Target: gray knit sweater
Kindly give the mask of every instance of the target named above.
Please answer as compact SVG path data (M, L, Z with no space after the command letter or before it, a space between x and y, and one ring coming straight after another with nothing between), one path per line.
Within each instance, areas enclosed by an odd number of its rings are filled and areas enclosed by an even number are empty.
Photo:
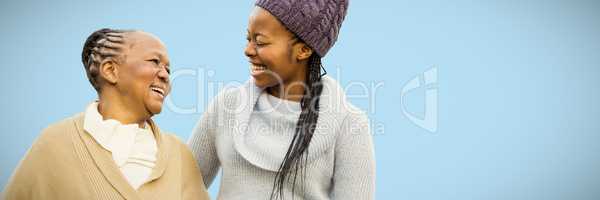
M293 136L293 131L286 130L285 120L273 120L269 122L257 119L255 106L263 90L255 86L254 80L252 78L242 86L224 90L214 98L194 129L188 143L200 167L206 187L209 187L220 168L222 169L222 179L217 199L268 199L271 193L274 178ZM292 195L297 199L341 199L345 200L358 199L363 200L374 199L375 185L375 162L373 144L366 115L348 102L342 88L333 78L323 76L323 91L319 103L320 109L316 129L308 149L304 190L296 189L293 195L291 191L291 184L286 185L285 192L286 198L290 199ZM268 126L255 130L256 123L266 124Z

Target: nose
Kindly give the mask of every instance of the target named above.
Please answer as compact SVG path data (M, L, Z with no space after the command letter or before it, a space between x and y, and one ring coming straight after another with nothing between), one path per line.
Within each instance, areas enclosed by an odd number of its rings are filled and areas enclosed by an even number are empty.
M256 49L254 44L252 43L254 42L249 41L246 46L245 51L244 49L244 54L248 57L252 57L256 56Z
M165 67L163 67L159 70L158 77L160 80L168 84L169 82L169 73L167 72L167 68Z

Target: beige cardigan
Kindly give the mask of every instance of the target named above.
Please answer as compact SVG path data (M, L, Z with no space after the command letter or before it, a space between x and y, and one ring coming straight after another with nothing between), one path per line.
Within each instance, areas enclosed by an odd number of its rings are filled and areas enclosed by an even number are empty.
M112 159L111 153L100 146L83 128L84 113L77 115L52 125L45 129L26 154L9 181L2 196L5 200L40 199L73 200L94 199L110 200L117 199L145 200L150 199L167 199L171 200L186 199L209 199L208 194L204 186L200 171L189 149L177 138L170 134L162 134L157 126L150 120L148 121L156 137L158 148L157 161L148 181L136 190L128 183Z

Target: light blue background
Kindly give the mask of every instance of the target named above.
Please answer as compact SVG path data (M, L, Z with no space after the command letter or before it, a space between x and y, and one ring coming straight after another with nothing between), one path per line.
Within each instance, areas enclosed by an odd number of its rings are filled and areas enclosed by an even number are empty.
M354 81L369 83L383 82L384 86L375 92L374 104L359 98L351 100L366 110L372 104L377 108L368 112L372 121L385 128L374 136L377 162L377 199L459 200L474 199L552 200L557 199L600 200L600 105L600 13L600 2L593 1L413 1L353 0L338 42L325 59L326 68L344 84ZM193 1L189 2L117 1L14 1L0 3L0 91L1 95L0 166L0 186L4 187L13 170L43 127L81 111L96 97L86 78L80 59L81 46L90 33L102 27L143 29L159 36L167 45L174 70L214 71L213 75L198 79L191 77L176 79L171 97L177 105L192 107L211 98L214 93L207 90L207 82L245 81L248 76L247 63L243 53L246 23L253 1ZM400 92L405 83L432 67L438 68L438 132L431 133L415 125L401 111ZM202 104L194 114L179 114L168 109L155 118L161 126L187 140L195 123L205 108ZM416 90L407 95L406 108L414 113L423 113L424 90ZM217 181L210 190L214 198L218 188Z

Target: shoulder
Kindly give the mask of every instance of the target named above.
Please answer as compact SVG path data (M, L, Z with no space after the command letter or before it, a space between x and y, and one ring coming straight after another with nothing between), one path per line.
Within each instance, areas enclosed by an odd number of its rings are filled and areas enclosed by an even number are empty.
M59 148L64 148L70 146L69 144L72 142L72 136L77 133L77 127L75 122L76 116L70 117L59 121L50 125L43 129L38 137L32 146L32 151L35 147L35 149L45 149L50 148L54 149Z
M167 142L169 146L178 146L181 142L182 144L182 140L175 134L165 130L159 129L161 135L161 139L166 141Z
M187 146L180 137L175 134L161 130L162 139L165 140L166 140L166 142L172 150L180 152L184 152L189 151L188 147Z
M364 132L368 131L369 121L367 114L363 111L359 109L354 109L356 110L348 110L348 111L345 116L342 124L345 126L346 130L350 129L352 133L353 132Z
M167 140L167 144L169 145L170 152L177 155L177 156L171 158L178 160L182 165L183 166L188 165L191 163L195 164L196 163L194 159L193 155L189 147L184 143L182 139L176 135L171 133L162 132L162 135L163 139Z
M373 138L370 127L370 122L368 118L366 113L361 110L357 109L350 109L347 113L342 122L339 131L337 135L336 144L336 152L373 152Z
M223 105L228 105L232 103L235 103L243 98L251 95L251 92L256 89L253 79L250 79L245 82L241 84L233 84L224 86L219 92L213 99L213 102L221 102L225 104Z
M255 98L262 90L256 86L252 78L244 83L240 84L234 84L228 85L223 87L219 92L211 101L207 108L206 113L222 113L224 112L229 114L236 113L253 106Z
M350 102L341 84L336 80L328 76L324 76L322 80L324 88L322 95L323 106L332 110L323 112L324 115L333 115L334 120L339 124L342 135L353 134L360 134L364 135L369 133L369 122L367 114L362 110Z
M337 122L340 120L345 124L356 122L365 123L363 122L368 121L366 113L362 110L350 102L341 84L336 80L328 76L324 76L322 79L323 89L320 99L320 106L326 110L321 114L328 115L333 115Z
M77 135L77 130L74 119L71 117L52 124L42 130L40 134L32 144L22 160L19 168L29 173L29 170L39 170L38 166L44 166L52 170L58 170L54 168L58 165L64 164L66 160L73 158L73 138Z

